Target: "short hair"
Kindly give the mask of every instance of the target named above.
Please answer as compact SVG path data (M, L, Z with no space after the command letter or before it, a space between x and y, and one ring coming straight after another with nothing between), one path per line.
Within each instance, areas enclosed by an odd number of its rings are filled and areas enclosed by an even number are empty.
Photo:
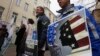
M29 18L28 21L30 24L34 24L34 23L33 19Z
M39 8L43 11L44 14L44 7L40 6L36 7Z

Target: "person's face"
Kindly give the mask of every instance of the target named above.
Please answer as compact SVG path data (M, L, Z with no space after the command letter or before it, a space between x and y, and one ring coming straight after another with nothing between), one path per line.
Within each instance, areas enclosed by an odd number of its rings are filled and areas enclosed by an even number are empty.
M43 13L43 10L41 8L37 7L36 12L37 15Z
M96 11L93 13L93 15L97 22L100 22L100 10Z
M63 8L64 8L70 4L70 0L57 0L59 4L60 7Z

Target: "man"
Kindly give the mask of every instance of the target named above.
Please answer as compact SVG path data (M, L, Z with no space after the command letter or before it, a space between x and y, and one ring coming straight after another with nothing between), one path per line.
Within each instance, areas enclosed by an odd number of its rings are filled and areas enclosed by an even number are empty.
M93 56L100 56L99 52L100 50L99 51L100 48L96 48L99 47L100 43L100 40L96 39L98 40L95 39L100 37L100 33L99 35L100 31L98 27L97 29L97 25L94 18L92 16L86 8L86 15L88 19L87 20L89 32L91 42L93 54ZM62 9L56 12L60 13L59 19L60 18L62 18L69 15L70 14L82 8L82 6L75 6L72 4L70 4L70 0L57 0L59 4Z
M44 56L45 49L48 47L47 46L47 32L48 26L50 23L50 22L49 18L45 15L44 10L44 8L40 6L38 6L36 10L36 15L37 13L36 17L38 18L37 26L38 38L38 56ZM46 48L44 49L45 46Z

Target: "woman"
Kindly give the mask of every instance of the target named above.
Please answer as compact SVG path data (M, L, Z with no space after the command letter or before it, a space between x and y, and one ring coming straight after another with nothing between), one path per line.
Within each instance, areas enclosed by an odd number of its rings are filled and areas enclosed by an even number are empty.
M21 27L17 33L15 34L17 35L15 43L16 47L16 52L17 52L16 56L22 56L23 50L20 48L23 47L22 44L24 45L25 44L21 41L23 40L25 36L24 36L26 29L25 23L24 25L22 21L21 23Z
M25 54L29 55L33 55L34 43L33 38L32 40L33 32L33 27L34 21L32 19L28 19L28 21L27 30L26 28L27 35L25 43L26 47L25 45ZM32 54L27 54L30 52Z

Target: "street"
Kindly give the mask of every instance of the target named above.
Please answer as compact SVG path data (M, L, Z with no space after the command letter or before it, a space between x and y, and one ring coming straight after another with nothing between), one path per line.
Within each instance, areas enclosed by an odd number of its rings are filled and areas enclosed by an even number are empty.
M4 56L16 56L16 49L15 45L11 44L5 53ZM46 56L50 56L50 52L48 51L46 51L44 55Z

